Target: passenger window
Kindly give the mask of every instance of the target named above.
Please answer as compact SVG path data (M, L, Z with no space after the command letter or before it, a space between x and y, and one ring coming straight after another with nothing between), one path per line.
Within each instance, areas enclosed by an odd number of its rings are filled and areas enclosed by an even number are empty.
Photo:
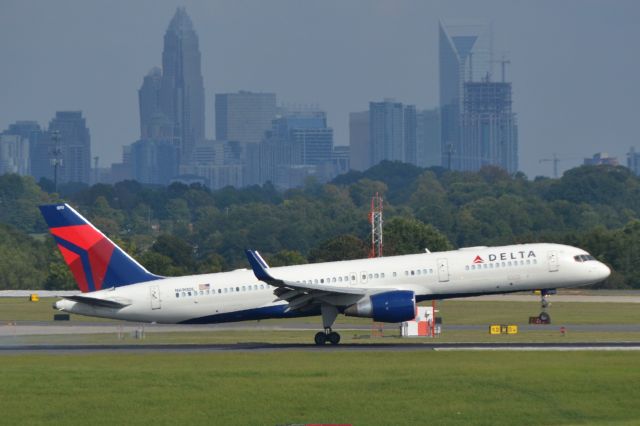
M469 269L469 265L466 265L465 267L465 271L466 269L468 271Z
M484 264L484 269L488 269L488 264Z
M324 283L324 279L321 279L320 282L323 283Z
M365 279L366 281L367 276L366 278L366 274L363 274L362 277L363 282Z
M185 297L186 296L186 292L182 292L182 296Z
M191 296L192 295L191 292L188 292L188 296Z
M415 275L415 271L413 270L411 270L411 275L414 276Z
M374 278L377 278L375 279L379 278L379 274L377 273L375 273L374 276Z
M393 277L397 277L397 273L395 271L392 273Z
M262 283L260 286L260 289L263 289L264 287L264 286Z
M531 262L528 258L526 261L527 266L528 264L529 266Z
M218 294L221 294L222 293L222 289L218 289Z
M352 281L356 281L356 275L352 275L351 278Z
M409 275L409 271L405 271L405 276L408 276Z
M204 295L204 291L202 290L200 290L200 294L201 296Z
M240 288L238 287L236 287L236 292L239 292L240 290Z
M475 270L475 265L471 265L471 270Z
M176 298L179 298L179 293L175 293Z
M338 282L342 282L342 277L338 277Z
M506 267L506 263L504 262L502 262L502 267Z
M381 278L385 278L385 274L383 273L380 274Z
M419 270L416 270L416 274L419 275L421 274L421 270L417 269Z
M336 278L334 276L332 279L333 284L334 283L336 282Z
M537 264L537 259L533 259L533 263L536 264Z
M370 280L371 279L373 278L373 274L369 274L368 276Z

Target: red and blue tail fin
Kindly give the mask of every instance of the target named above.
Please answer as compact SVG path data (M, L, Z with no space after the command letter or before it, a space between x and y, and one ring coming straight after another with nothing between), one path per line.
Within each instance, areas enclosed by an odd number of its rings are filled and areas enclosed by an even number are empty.
M151 273L116 245L75 210L67 204L40 205L41 213L45 219L63 257L70 269L79 287L82 292L90 292L113 287L118 287L163 278Z

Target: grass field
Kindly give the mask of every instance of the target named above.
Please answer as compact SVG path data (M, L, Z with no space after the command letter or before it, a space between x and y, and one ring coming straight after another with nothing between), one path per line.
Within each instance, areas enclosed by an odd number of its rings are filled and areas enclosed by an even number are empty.
M1 356L0 404L2 424L51 424L80 425L147 424L268 425L317 422L365 425L422 424L453 425L640 425L640 365L637 353L624 352L532 353L495 352L306 353L293 351L269 353L38 355Z

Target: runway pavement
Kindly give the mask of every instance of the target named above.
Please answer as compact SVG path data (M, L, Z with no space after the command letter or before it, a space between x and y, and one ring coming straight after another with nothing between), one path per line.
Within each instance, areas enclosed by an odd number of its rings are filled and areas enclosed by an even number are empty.
M151 324L126 323L114 322L70 322L62 324L58 322L41 322L20 321L13 323L7 323L0 325L0 344L3 338L20 336L59 335L102 334L133 333L140 329L147 333L236 331L311 331L315 332L320 330L320 325L315 323L290 321L276 324L262 324L253 322L197 325ZM568 332L574 331L587 332L640 332L640 323L638 324L593 324L557 325L519 325L520 331L533 331L546 330L559 332L562 326ZM371 331L371 324L338 324L333 327L337 331ZM488 325L445 325L446 330L457 330L464 331L487 330ZM386 324L384 330L397 330L400 324Z

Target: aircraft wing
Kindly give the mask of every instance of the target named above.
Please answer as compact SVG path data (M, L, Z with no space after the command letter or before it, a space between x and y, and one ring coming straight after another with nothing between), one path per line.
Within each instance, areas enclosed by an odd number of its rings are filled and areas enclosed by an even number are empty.
M298 282L280 279L272 276L267 270L269 267L257 251L246 250L245 252L255 275L260 280L277 288L273 291L277 298L275 301L283 300L289 303L288 311L308 308L310 305L314 305L320 303L327 303L337 305L345 305L354 303L363 296L372 292L368 288L343 287L328 285L322 285L307 283L303 284Z

